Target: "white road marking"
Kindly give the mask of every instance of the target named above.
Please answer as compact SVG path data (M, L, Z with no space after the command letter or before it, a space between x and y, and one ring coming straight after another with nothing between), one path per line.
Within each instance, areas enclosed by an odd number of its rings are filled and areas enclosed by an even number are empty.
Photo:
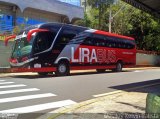
M17 97L5 98L0 99L0 103L12 102L26 100L33 99L42 98L56 96L56 95L51 93L47 93L45 94L41 94L31 95L21 96Z
M71 100L64 100L62 101L61 101L49 103L42 104L29 106L25 107L16 108L12 109L4 110L0 111L0 113L28 113L40 111L50 109L57 108L73 104L75 104L77 103Z
M0 91L0 95L5 94L10 94L15 93L26 92L37 91L41 89L34 88L30 88L28 89L22 89L14 90Z
M142 72L144 71L136 70L133 72Z
M0 82L6 81L4 80L0 80Z
M0 86L0 90L2 88L8 88L19 87L23 87L27 85L21 84L18 85L12 85Z
M15 82L0 82L0 85L5 84L13 84Z
M121 90L117 90L119 91L108 92L110 93L105 93L101 94L93 95L94 98L101 97L114 94L124 92Z

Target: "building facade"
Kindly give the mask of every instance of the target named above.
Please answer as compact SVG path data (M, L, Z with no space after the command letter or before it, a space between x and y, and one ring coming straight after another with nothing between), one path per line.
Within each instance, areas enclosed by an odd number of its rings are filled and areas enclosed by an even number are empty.
M14 27L17 26L23 26L21 27L37 24L47 22L62 22L69 23L73 22L78 19L82 19L84 15L83 7L82 9L80 6L80 0L11 0L0 0L0 34L7 32L12 32Z

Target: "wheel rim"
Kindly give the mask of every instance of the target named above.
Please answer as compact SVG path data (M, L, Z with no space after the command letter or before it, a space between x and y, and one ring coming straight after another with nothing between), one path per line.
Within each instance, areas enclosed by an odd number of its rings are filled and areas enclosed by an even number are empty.
M58 69L60 73L65 73L67 68L66 67L64 64L59 65L59 68Z
M118 63L117 68L118 71L121 71L122 67L121 63Z

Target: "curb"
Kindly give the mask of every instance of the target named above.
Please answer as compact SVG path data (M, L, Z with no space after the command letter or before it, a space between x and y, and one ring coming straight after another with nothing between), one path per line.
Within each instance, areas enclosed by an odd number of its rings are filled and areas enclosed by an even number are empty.
M104 94L100 94L99 98L98 96L94 99L89 100L82 102L81 102L77 104L66 107L63 107L59 109L52 111L57 114L53 114L52 116L47 116L47 114L42 116L36 119L45 119L43 118L50 119L54 119L66 113L69 113L76 110L80 108L82 108L86 106L96 102L102 100L107 97L110 96L117 94L120 94L125 93L131 90L135 90L143 88L145 88L153 86L160 85L160 83L156 83L154 84L141 86L133 88L123 89L126 91L120 90L111 92ZM51 111L50 113L52 113Z

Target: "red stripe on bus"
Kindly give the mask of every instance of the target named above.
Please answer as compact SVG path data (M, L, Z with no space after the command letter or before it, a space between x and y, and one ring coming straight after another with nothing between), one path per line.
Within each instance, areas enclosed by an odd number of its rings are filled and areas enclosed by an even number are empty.
M74 70L84 70L97 69L115 69L116 67L116 65L111 65L109 66L73 66L69 69ZM132 65L124 65L123 68L132 68L136 66L134 65L135 66Z
M72 65L71 70L83 70L96 69L112 69L116 68L116 65L111 65L109 66L73 66Z
M27 41L30 42L31 38L33 33L40 32L49 32L49 30L45 29L33 29L29 31L27 37Z
M134 40L134 38L126 36L124 36L116 34L103 31L98 30L95 32L94 33L103 35L116 37L121 38L127 39L130 40Z
M13 73L24 72L52 72L56 71L56 68L54 67L52 68L48 67L46 68L29 68L31 69L25 68L11 68L11 72Z

